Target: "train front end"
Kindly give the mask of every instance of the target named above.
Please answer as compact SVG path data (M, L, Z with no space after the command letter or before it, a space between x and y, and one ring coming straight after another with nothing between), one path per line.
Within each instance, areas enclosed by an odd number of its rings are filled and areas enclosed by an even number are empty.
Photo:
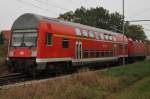
M33 68L31 67L36 65L35 62L37 54L37 31L35 30L14 30L12 33L11 41L10 43L8 57L8 62L10 66L10 68L12 68L18 71L23 70L27 70L29 68Z
M12 33L10 42L9 47L7 61L9 68L11 71L20 72L32 72L36 66L37 65L36 62L38 41L37 42L38 36L38 29L39 19L33 15L31 14L25 14L21 16L14 22L14 23L12 27Z

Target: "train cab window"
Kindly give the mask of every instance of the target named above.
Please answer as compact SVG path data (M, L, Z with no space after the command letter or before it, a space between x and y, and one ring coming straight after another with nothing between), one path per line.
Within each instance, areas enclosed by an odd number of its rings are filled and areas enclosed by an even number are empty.
M46 45L48 46L52 46L52 34L50 33L46 33Z
M88 49L85 49L84 52L83 56L84 58L88 58Z
M75 31L77 36L81 36L81 30L78 28L76 28Z
M83 30L83 35L84 37L88 37L88 32L85 30Z
M96 50L96 56L97 58L100 57L100 51L98 50Z
M90 30L89 35L91 38L94 38L94 33L95 32L91 31Z
M95 57L93 48L91 51L90 49L90 57L93 58Z
M62 47L65 48L69 48L69 40L65 38L63 38L62 43Z

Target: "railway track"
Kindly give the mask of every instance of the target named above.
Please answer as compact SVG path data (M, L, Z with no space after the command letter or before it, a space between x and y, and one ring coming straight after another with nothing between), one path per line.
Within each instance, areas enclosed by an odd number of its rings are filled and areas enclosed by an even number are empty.
M15 74L10 74L5 76L1 76L0 79L0 86L6 85L17 82L22 81L24 81L27 76L23 74L19 73L13 73Z
M58 75L52 75L54 76L50 75L51 74L44 76L46 75L42 76L41 76L37 78L31 78L26 75L19 73L10 74L5 76L1 76L0 79L0 89L4 87L7 88L16 86L26 84L26 83L29 84L37 82L45 81L47 78L47 80L51 80L55 79L62 78L61 76L70 76L68 75L73 74L73 71L72 73L64 74L60 75L62 74ZM94 69L93 70L99 69L97 70L104 69L108 69L112 67L114 67L114 66L111 66L107 67L102 67ZM150 60L150 56L149 58L148 56L146 60ZM74 73L76 73L75 71ZM116 67L116 64L115 66Z

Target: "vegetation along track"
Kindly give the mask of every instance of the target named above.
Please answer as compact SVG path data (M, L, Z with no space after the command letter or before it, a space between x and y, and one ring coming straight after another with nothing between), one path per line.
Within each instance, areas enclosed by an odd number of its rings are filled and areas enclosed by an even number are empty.
M20 83L28 81L31 81L34 80L32 81L36 80L37 81L47 79L51 79L51 80L56 78L59 77L63 76L64 74L64 76L67 75L78 72L79 71L83 69L81 68L76 70L72 72L67 71L69 72L66 74L67 73L62 73L58 74L60 73L57 73L53 74L55 73L52 74L50 73L42 75L36 78L33 78L28 76L24 74L19 73L15 73L4 76L1 76L0 79L0 86L11 85L16 83ZM118 65L113 65L111 66L102 66L101 68L101 66L98 68L90 68L90 69L95 71L96 70L104 69L109 68L115 67ZM149 58L146 59L149 60ZM92 67L94 66L89 66Z

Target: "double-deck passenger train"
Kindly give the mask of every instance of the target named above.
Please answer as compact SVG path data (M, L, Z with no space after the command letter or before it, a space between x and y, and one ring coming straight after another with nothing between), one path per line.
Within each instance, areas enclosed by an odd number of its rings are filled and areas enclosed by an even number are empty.
M138 40L133 40L132 38L128 38L122 34L113 32L84 25L76 23L68 22L53 18L46 17L34 14L28 13L20 16L13 24L11 31L11 38L8 53L7 62L10 68L14 70L26 72L32 72L40 70L45 70L49 68L59 68L71 66L83 65L87 65L93 63L107 64L111 63L122 62L124 56L126 60L133 60L136 58L146 58L146 42Z

